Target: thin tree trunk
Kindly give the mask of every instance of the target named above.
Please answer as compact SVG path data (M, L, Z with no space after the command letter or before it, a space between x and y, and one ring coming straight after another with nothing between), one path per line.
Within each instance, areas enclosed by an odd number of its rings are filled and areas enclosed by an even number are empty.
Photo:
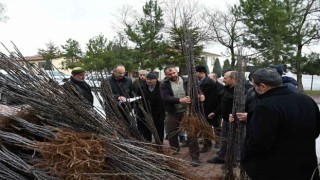
M298 45L298 51L296 57L296 66L297 76L298 88L301 93L303 90L302 78L301 67L301 59L302 45Z
M313 81L314 75L312 75L311 84L311 92L313 89Z

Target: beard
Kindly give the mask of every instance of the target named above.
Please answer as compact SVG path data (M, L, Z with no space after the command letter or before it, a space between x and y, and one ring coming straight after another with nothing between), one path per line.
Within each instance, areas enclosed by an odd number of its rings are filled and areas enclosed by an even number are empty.
M174 76L175 77L172 77L168 80L175 82L176 80L177 82L178 76Z

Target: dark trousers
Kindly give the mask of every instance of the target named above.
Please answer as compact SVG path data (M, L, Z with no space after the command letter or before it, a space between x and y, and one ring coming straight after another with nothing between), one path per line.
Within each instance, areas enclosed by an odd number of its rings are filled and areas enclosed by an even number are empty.
M166 116L165 123L166 131L168 135L168 138L170 147L177 149L180 149L179 141L178 139L178 135L180 123L182 119L183 115L167 114ZM187 139L189 149L189 153L191 157L199 157L199 147L197 138L192 138L188 136Z
M137 120L137 124L139 132L141 133L145 140L147 140L149 142L153 141L152 140L152 134L148 127L147 128L146 123L144 119L139 117ZM163 143L164 135L164 119L156 118L158 117L153 117L153 122L157 131L157 136L158 134L161 143Z
M217 124L215 124L214 129L214 140L216 144L220 144L221 142L220 136L221 134L221 123L222 119L219 117L218 116L215 120L217 121Z
M227 121L223 120L222 122L221 139L221 147L218 153L218 159L223 160L225 160L226 153L227 151L227 147L228 139L230 128L230 123ZM234 146L234 162L237 162L240 158L240 146L238 136L236 136L236 144Z

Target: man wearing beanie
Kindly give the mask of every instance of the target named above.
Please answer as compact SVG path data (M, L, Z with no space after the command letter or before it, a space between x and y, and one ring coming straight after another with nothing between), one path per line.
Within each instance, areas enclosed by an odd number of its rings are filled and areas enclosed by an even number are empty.
M84 98L93 106L93 97L90 86L84 81L86 73L84 69L80 67L76 67L72 69L71 74L72 74L70 78L63 86L64 87L67 89L71 89L69 85L73 86L76 91L78 91L74 93L78 96L80 95Z
M211 79L208 77L206 67L202 65L200 65L196 67L196 75L199 81L199 86L205 97L204 104L203 102L205 116L209 124L215 127L219 126L217 119L209 119L208 116L211 112L215 111L218 106L220 102L219 100L219 96L216 82L215 82ZM204 139L202 149L199 151L202 153L208 152L211 149L212 145L212 141L209 139ZM216 145L221 143L220 142L218 137L215 141ZM217 135L216 137L217 137L221 135Z
M137 122L138 128L140 132L147 141L151 142L152 140L152 134L150 130L151 129L155 129L151 126L155 126L157 133L154 132L153 136L157 144L163 144L164 134L164 125L165 113L163 101L160 95L160 83L157 79L157 75L153 72L149 72L146 76L146 83L141 84L140 88L137 92L138 95L143 97L142 101L144 110L148 112L147 113L151 114L153 121L150 122L150 118L146 118L142 111L139 107L137 114Z

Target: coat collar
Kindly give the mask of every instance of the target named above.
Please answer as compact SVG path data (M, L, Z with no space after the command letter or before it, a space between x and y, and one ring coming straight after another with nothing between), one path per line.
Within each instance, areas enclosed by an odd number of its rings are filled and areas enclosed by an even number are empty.
M293 93L287 86L279 86L281 87L276 87L269 90L263 94L258 96L260 97L258 98L262 99L267 98L271 96L286 94Z

